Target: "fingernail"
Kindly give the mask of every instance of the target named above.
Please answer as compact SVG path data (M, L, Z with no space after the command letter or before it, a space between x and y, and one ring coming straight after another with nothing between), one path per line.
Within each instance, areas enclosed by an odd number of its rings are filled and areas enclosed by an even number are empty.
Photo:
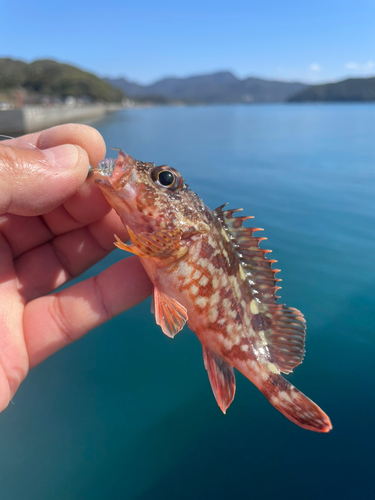
M56 167L62 169L73 169L77 164L79 155L79 151L77 147L73 145L69 144L63 145L43 150L43 152L47 159Z

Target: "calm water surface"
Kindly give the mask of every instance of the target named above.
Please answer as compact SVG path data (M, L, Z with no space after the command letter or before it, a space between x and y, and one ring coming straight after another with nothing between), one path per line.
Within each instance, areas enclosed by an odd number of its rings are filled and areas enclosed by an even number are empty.
M375 340L375 105L264 105L142 109L121 112L95 124L110 147L120 147L138 159L169 164L181 171L188 183L212 209L225 202L255 216L254 225L265 228L266 247L272 249L283 279L282 301L303 311L308 325L306 360L289 379L328 413L335 429L328 435L315 434L296 427L275 410L249 381L237 373L237 395L226 416L222 415L212 395L197 338L185 328L174 340L168 339L155 324L148 301L90 333L87 337L57 354L32 371L7 410L0 417L0 495L3 500L73 499L90 500L107 498L136 500L247 499L343 499L374 498L375 412L374 370ZM116 251L84 275L95 274L126 254Z

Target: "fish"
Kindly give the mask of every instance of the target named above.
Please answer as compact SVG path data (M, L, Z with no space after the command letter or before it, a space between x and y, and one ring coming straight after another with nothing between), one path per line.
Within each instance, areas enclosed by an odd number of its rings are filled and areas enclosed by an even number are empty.
M224 415L233 400L236 387L234 368L238 370L258 388L273 406L292 422L305 429L325 433L332 429L329 417L313 402L281 375L291 373L303 360L305 352L305 338L306 324L303 314L298 310L277 302L278 279L274 276L280 270L271 268L276 261L265 257L269 251L259 247L259 243L267 238L253 235L263 229L244 226L244 222L253 217L236 214L242 209L226 209L226 204L212 211L203 202L195 192L191 190L177 170L170 166L138 161L120 150L112 170L95 180L109 204L114 208L128 232L131 244L124 243L115 235L117 247L138 256L154 287L152 307L156 322L167 336L173 338L186 324L197 336L202 345L204 363L215 399Z

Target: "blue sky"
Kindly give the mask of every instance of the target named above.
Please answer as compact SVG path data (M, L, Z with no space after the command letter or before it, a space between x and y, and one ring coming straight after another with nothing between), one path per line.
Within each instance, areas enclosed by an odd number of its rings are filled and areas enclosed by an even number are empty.
M102 76L124 76L133 81L149 83L165 76L185 76L229 69L239 77L254 76L277 79L322 82L335 80L350 76L375 76L375 0L318 0L314 2L299 0L195 1L106 0L99 3L83 0L56 2L41 0L30 2L18 0L0 0L1 21L0 40L0 57L11 57L29 61L42 58L51 58L76 65Z

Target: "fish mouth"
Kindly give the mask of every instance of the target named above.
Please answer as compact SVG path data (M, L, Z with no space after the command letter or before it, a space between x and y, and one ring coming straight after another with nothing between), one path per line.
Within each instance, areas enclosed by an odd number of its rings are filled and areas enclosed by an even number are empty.
M119 154L115 166L111 175L95 179L95 183L101 190L110 205L115 209L119 202L123 207L127 207L126 210L129 211L136 195L134 187L135 173L136 160L126 154L121 150L119 150Z
M95 182L104 190L109 190L107 189L118 191L125 187L129 180L133 172L136 165L136 161L119 148L119 152L114 169L110 176L100 179L96 179Z
M109 181L108 179L104 179L100 178L101 179L95 179L95 184L97 184L103 192L111 192L114 190L112 185Z
M106 198L111 204L113 204L109 201L115 198L119 198L127 204L131 203L135 196L135 192L131 182L129 182L130 178L132 177L133 171L131 171L129 176L126 179L122 178L120 182L115 183L111 182L111 178L99 179L95 179L95 184L99 187Z

